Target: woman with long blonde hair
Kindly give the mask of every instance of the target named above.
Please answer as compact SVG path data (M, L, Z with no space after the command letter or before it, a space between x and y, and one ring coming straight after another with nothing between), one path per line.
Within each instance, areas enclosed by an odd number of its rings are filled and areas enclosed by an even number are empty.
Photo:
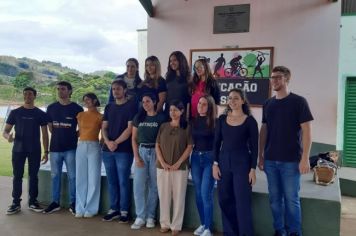
M142 97L142 95L147 93L151 93L155 94L158 99L157 106L157 112L162 112L163 110L163 106L166 100L167 89L166 82L162 76L161 75L161 65L158 58L155 56L149 56L145 61L145 69L144 80L139 87L139 92L141 96L139 97Z

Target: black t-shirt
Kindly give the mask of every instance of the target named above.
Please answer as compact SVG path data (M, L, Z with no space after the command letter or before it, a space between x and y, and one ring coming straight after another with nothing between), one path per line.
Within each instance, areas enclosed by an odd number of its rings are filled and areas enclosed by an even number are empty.
M208 125L207 124L207 117L198 116L198 117L193 120L192 125L192 134L194 142L194 150L197 151L212 151L213 149L214 133L214 129L209 129Z
M267 138L264 152L264 156L266 160L290 162L300 162L302 151L302 136L301 123L307 122L313 120L313 118L306 99L291 92L288 96L282 99L277 99L273 97L267 100L263 106L263 112L262 123L265 123L267 127Z
M118 75L115 79L116 80L122 80L126 82L127 84L127 95L128 99L134 99L136 102L138 106L139 103L139 96L137 96L138 92L138 86L142 81L138 73L136 75L133 81L132 80L127 78L127 73L123 73L125 74ZM113 97L112 88L110 87L108 103L115 102L115 98ZM132 84L128 83L129 80L130 82L131 80Z
M142 99L142 95L146 94L147 93L151 93L156 95L158 101L159 99L159 93L164 92L168 91L167 90L166 82L164 78L163 77L159 77L161 78L158 78L158 86L157 88L151 87L150 88L147 84L143 84L141 88L139 88L140 102Z
M6 123L14 126L15 132L15 138L13 148L13 152L41 152L40 135L40 127L47 125L48 121L46 113L36 107L32 109L27 109L23 107L19 107L19 108L12 110L9 115L7 119Z
M226 115L221 115L219 118L216 126L214 144L214 151L215 161L219 162L220 155L220 151L224 151L233 152L234 154L233 158L237 160L230 160L236 162L249 162L251 167L252 168L256 168L257 163L258 149L258 126L256 121L253 116L248 116L245 120L241 125L233 126L229 125L226 121ZM239 158L245 158L249 158L239 160Z
M166 105L167 103L166 108L168 107L169 103L174 100L178 100L182 102L185 106L189 103L191 98L190 98L188 86L188 82L184 81L182 81L183 79L179 77L175 77L175 78L168 80L167 78L167 92Z
M116 140L124 131L128 126L128 121L132 121L137 111L137 106L132 100L128 100L126 103L119 105L115 103L110 103L105 107L103 120L108 122L107 135L108 133L108 139L112 141ZM123 142L119 144L115 152L119 152L132 153L131 138L130 136L128 139ZM110 152L106 145L103 146L103 151Z
M138 117L137 114L133 120L133 126L137 128L137 143L139 144L143 143L148 144L155 144L157 136L158 130L159 132L160 125L166 121L166 117L162 114L160 113L153 116L146 116L144 120L141 122L138 121Z
M63 105L58 102L56 102L49 105L47 109L47 113L49 118L49 121L52 125L52 131L50 145L50 152L62 152L74 149L76 149L78 137L77 132L77 117L76 119L78 113L83 111L83 108L76 103L72 102L67 105Z

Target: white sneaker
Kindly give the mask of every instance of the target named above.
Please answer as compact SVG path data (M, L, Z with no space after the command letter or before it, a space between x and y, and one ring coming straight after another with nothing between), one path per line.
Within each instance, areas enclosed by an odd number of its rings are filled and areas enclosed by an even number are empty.
M149 228L154 228L155 226L155 220L151 218L147 218L146 223L146 227Z
M201 235L202 236L212 236L213 235L209 229L205 229Z
M84 215L79 213L76 213L75 216L75 218L83 218Z
M193 234L196 235L202 235L203 231L204 233L205 226L204 225L200 225L194 232Z
M145 225L145 221L144 220L140 218L136 218L135 222L133 222L135 223L131 225L131 229L139 229L143 226Z
M84 218L92 218L96 215L93 214L85 213L84 216Z

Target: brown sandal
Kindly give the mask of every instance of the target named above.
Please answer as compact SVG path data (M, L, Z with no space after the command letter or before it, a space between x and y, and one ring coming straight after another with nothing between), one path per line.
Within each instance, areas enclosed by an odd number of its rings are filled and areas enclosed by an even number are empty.
M172 230L172 235L178 235L180 231L178 230Z
M165 233L169 232L170 229L168 228L160 228L160 232L163 233Z

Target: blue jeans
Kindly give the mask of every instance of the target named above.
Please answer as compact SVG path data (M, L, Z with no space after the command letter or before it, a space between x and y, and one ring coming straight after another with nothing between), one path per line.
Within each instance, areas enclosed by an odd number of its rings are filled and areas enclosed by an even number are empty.
M75 184L76 172L75 174L76 169L75 156L76 150L75 149L62 152L51 152L50 155L51 172L52 184L52 201L59 204L60 202L61 179L63 163L64 162L66 166L68 180L69 184L70 202L75 204L76 191Z
M99 142L95 141L79 141L76 152L76 213L80 215L95 215L98 213L100 196L101 166L101 151L100 147Z
M301 236L301 210L299 193L300 187L300 181L299 162L285 162L264 160L264 170L266 174L268 182L269 199L274 221L274 229L284 233L292 233L297 232Z
M142 159L144 163L144 167L139 167L135 166L134 173L134 179L133 183L134 191L134 197L137 217L144 219L150 218L155 219L156 214L156 210L158 202L157 176L156 167L156 157L155 148L151 148L139 147L139 154Z
M202 152L197 151L193 151L191 158L191 173L195 188L196 203L198 210L201 223L207 229L211 229L212 224L213 210L213 196L214 186L215 182L212 175L213 155L212 151Z
M114 152L109 152L103 151L103 162L105 167L108 183L110 199L110 209L117 211L128 212L130 204L130 184L129 179L131 172L131 166L133 161L133 157L132 153Z

